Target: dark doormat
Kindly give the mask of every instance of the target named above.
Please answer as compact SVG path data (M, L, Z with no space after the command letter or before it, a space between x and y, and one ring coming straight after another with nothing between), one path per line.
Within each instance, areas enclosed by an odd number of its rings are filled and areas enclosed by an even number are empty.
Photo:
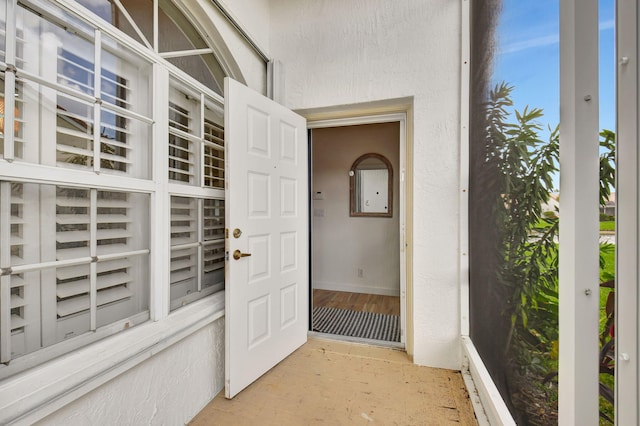
M398 315L391 315L376 313L364 312L328 307L315 307L313 310L313 331L330 334L395 342L400 342L400 319Z

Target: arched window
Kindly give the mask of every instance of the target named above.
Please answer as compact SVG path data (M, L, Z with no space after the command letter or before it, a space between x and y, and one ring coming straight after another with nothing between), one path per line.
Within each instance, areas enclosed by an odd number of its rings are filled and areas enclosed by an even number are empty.
M153 0L123 0L119 1L109 0L78 0L78 3L85 7L108 23L116 27L141 44L158 53L165 59L215 92L222 95L223 79L230 74L217 58L213 48L206 40L208 36L202 28L198 28L195 20L186 15L187 9L181 7L179 2L173 2L169 0L160 0L155 11ZM157 27L154 23L154 18L157 14Z

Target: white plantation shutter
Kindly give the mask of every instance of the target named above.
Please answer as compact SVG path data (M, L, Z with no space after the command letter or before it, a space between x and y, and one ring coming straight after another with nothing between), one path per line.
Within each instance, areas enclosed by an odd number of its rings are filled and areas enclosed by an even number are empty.
M182 95L185 99L181 105L175 102L169 102L169 178L171 181L190 184L196 184L196 160L197 156L196 149L198 145L198 139L193 134L193 120L192 115L194 103L186 99L186 95Z
M203 227L203 249L204 253L203 266L203 287L215 285L225 278L219 273L224 272L225 251L224 200L216 199L205 199L203 202L203 218L204 222Z
M99 89L93 87L92 83L95 78L94 64L64 50L60 50L57 59L58 63L57 82L88 95L94 94L103 101L97 105L93 102L94 98L78 99L78 95L72 96L62 93L57 93L57 130L56 139L57 165L67 167L87 167L111 173L119 173L141 177L148 177L147 167L148 157L146 141L135 145L130 142L133 133L149 133L149 129L145 129L151 122L151 118L139 117L130 110L136 106L132 102L142 95L134 93L131 87L131 80L103 68L100 72L101 85ZM125 61L119 60L120 72L134 73L133 66ZM109 52L104 52L102 56L110 56ZM96 165L96 158L101 160ZM94 129L97 122L98 128Z
M225 251L224 228L224 142L223 111L201 92L171 77L169 92L169 170L168 175L171 191L171 212L170 309L172 310L224 288L224 261ZM186 190L184 185L171 184L186 184L191 187Z
M1 293L0 306L0 352L3 362L120 320L128 320L133 324L148 318L148 291L143 283L148 282L148 224L141 219L148 213L149 195L84 188L75 188L50 185L0 182L0 232L11 237L0 240Z
M204 187L210 187L224 189L224 172L225 168L224 157L224 127L210 120L205 118L204 123L204 150Z
M10 296L7 304L2 299L0 309L0 343L1 362L6 362L12 357L30 352L40 348L40 287L33 282L38 280L38 272L25 272L20 274L4 275L0 278L2 287L8 287ZM10 235L9 239L3 239L0 245L0 266L5 270L11 265L15 266L38 262L38 230L37 209L30 208L37 202L38 197L36 185L0 182L0 235ZM2 344L10 339L10 345Z
M136 295L134 277L141 274L136 257L140 255L136 249L145 238L134 230L134 217L136 209L144 208L144 203L137 203L133 194L116 191L58 188L56 195L56 260L65 260L90 256L95 262L56 269L56 295L57 341L137 313L136 306L140 304L133 299Z
M175 197L171 198L171 251L170 272L171 300L177 300L197 290L197 261L198 257L197 214L197 198Z
M67 50L57 48L51 52L47 52L46 60L56 64L56 75L45 74L45 78L77 93L73 95L57 92L56 97L57 120L56 149L56 163L61 166L83 166L93 169L94 149L94 123L95 110L93 101L95 74L93 60L95 56L93 44L76 35L63 34L74 44L77 55ZM57 40L63 36L59 35Z
M125 193L90 190L76 190L73 197L69 197L66 188L57 190L56 205L58 212L64 212L56 214L56 222L58 230L56 234L58 261L88 255L95 256L132 251L127 243L132 236L129 226L131 219L128 213L132 207ZM72 267L59 268L57 272L57 317L61 318L90 309L90 276L89 265L80 265ZM128 286L132 278L127 272L130 265L125 260L98 262L96 268L97 307L131 297L132 293ZM90 215L90 192L96 191L96 222L91 224ZM95 254L90 253L91 227L95 227L96 241Z
M210 199L203 199L173 196L171 200L171 259L170 263L171 301L171 310L223 288L224 280L224 200Z
M211 105L203 95L172 82L170 90L169 115L169 181L211 188L224 189L224 136L223 117L220 111Z

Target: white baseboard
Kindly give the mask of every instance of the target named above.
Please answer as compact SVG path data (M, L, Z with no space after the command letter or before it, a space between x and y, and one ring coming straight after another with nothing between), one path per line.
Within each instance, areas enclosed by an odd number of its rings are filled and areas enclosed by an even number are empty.
M337 283L314 281L313 286L314 289L318 289L334 291L338 291L371 294L393 296L400 296L399 288L389 288L369 286L354 284Z

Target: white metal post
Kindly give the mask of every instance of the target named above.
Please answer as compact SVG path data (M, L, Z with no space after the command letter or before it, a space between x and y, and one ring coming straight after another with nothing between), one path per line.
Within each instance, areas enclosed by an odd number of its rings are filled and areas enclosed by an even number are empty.
M639 131L638 127L640 110L638 106L639 99L638 64L638 26L640 19L637 0L617 0L616 5L617 107L616 212L616 256L617 260L616 279L616 322L615 326L616 356L615 420L618 425L636 425L640 420L639 408L640 404L640 394L638 388L639 357L638 353L639 291L639 229L638 222L640 193L639 178Z
M460 136L459 208L459 268L460 298L460 328L461 336L469 336L470 332L469 313L469 218L469 197L468 193L469 183L469 136L470 102L470 32L471 28L470 19L470 0L463 0L461 4L461 63Z
M561 195L560 204L559 315L560 342L559 359L559 425L597 425L599 417L598 406L598 381L599 257L598 193L599 189L598 68L598 0L563 0L560 4L560 164L561 171L560 190Z

